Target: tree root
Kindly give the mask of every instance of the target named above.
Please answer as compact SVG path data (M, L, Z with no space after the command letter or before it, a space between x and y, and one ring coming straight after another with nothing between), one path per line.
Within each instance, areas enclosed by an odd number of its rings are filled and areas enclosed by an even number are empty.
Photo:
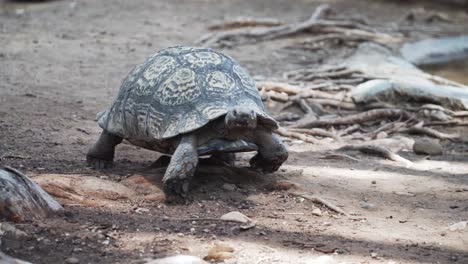
M320 69L304 69L293 71L288 72L283 75L287 78L296 81L312 81L318 79L325 79L344 78L348 78L355 74L360 74L360 72L355 70L344 68L346 67L336 67L338 68ZM363 78L358 78L361 79Z
M273 116L274 119L279 122L286 121L296 121L300 119L301 119L301 115L288 112L283 112L277 115Z
M437 130L430 128L419 126L412 126L414 127L406 128L402 128L396 131L403 133L414 134L420 134L427 135L431 137L442 139L446 139L453 140L460 137L458 134L449 134L437 131Z
M304 121L291 126L293 128L309 128L323 126L343 125L356 124L361 124L366 122L373 121L390 118L401 118L408 119L412 116L407 112L403 110L397 109L374 109L365 112L338 118L320 120Z
M327 137L332 138L336 140L339 140L339 137L338 137L333 133L327 131L323 129L318 128L306 129L294 128L290 128L292 129L288 129L288 131L297 133L301 133L313 136Z
M355 36L372 40L383 43L400 41L400 37L382 33L377 33L368 26L352 21L325 20L321 18L331 9L328 5L324 4L317 7L311 17L306 21L283 25L258 27L241 28L225 31L212 33L204 36L198 40L198 43L207 46L231 46L242 43L249 43L270 40L296 35L302 33L328 33L341 34L345 36Z
M316 144L320 144L320 141L314 138L308 136L301 133L293 132L287 130L283 128L281 128L277 130L276 133L280 135L280 136L292 138L301 140L308 143Z

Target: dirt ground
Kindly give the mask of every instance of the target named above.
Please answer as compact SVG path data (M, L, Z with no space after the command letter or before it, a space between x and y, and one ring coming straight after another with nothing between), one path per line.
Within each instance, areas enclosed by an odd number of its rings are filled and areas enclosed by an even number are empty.
M449 231L448 226L468 219L468 145L442 142L446 153L433 159L406 152L401 154L415 163L409 169L389 160L353 153L358 160L321 158L330 150L339 147L342 143L330 141L315 145L289 141L290 158L278 173L260 177L227 179L215 173L196 178L192 192L194 201L187 205L167 205L157 200L119 198L103 204L65 204L65 215L48 220L15 224L28 235L19 239L4 239L1 247L5 253L35 263L62 263L72 255L82 263L142 263L144 259L163 254L181 253L203 257L214 244L220 243L234 248L234 258L225 262L232 263L468 263L468 230ZM347 15L365 15L374 25L389 26L400 23L409 10L424 9L448 14L452 23L437 23L438 32L407 32L408 39L468 32L468 13L462 9L414 2L343 0L330 1L234 0L186 0L164 1L87 0L83 1L56 1L18 4L7 1L0 1L0 163L19 169L36 179L45 175L88 176L118 183L139 175L151 175L148 167L160 154L125 144L118 145L115 168L105 171L96 171L85 167L85 153L98 137L100 130L94 120L96 113L109 106L122 80L134 65L161 48L176 45L191 45L207 31L207 26L224 19L242 16L278 18L287 21L297 21L307 18L319 3L328 2L337 13ZM238 60L255 76L276 77L288 70L303 67L315 67L324 61L339 61L348 51L340 49L314 52L299 51L284 48L284 41L271 41L222 50ZM278 181L292 181L304 190L328 200L351 213L353 217L344 217L309 201L288 195L288 191L278 188ZM237 210L258 222L255 228L241 232L234 223L204 221L184 221L189 218L216 218L228 212ZM230 191L222 187L232 181L237 187ZM316 206L322 210L321 217L311 213ZM467 131L454 129L465 135Z

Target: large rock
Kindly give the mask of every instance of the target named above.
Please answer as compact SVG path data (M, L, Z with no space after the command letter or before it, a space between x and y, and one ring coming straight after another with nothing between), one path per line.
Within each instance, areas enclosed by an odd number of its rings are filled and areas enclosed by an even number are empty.
M427 139L417 139L419 140L415 140L415 142L413 146L413 150L416 154L425 155L440 155L443 153L443 149L441 145L437 142L433 140Z
M40 219L63 210L62 206L57 202L39 186L30 179L27 176L16 170L8 167L0 166L0 219L5 219L9 221L19 221L33 219Z

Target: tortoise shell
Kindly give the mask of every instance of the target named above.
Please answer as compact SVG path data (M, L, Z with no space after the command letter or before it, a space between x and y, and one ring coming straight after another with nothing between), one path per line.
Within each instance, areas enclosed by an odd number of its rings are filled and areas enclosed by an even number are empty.
M161 50L133 69L123 82L118 94L109 110L98 114L98 124L104 129L111 133L127 139L150 141L167 139L196 130L204 126L209 122L225 114L234 107L245 106L257 112L260 125L273 130L278 128L277 123L264 112L264 107L254 81L245 69L234 60L228 56L210 49L178 46Z

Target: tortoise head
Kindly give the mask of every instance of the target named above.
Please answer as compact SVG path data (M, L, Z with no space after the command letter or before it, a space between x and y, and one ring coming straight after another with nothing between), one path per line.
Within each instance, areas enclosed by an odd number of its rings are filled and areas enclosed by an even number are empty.
M242 107L239 107L232 109L226 114L225 119L225 125L228 130L237 129L252 129L256 128L257 124L257 115L255 111L254 110Z

